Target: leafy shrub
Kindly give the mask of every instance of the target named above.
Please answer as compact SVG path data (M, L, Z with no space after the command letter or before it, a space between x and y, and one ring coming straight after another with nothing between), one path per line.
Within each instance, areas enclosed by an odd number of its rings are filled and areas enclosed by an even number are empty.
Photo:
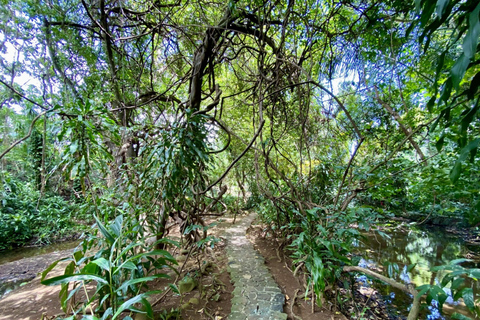
M30 184L12 179L7 176L4 177L2 190L0 190L0 250L6 249L25 244L32 239L36 237L38 243L48 243L52 238L57 237L73 227L72 217L72 213L76 208L59 196L47 195L41 198L39 192Z
M177 263L171 254L164 250L152 250L144 245L142 239L138 238L138 229L142 227L135 219L124 220L122 215L116 217L114 221L105 225L96 217L97 225L92 234L87 237L71 257L59 260L50 265L42 274L42 285L61 285L60 299L63 310L67 313L73 313L72 320L77 315L83 314L88 310L94 315L91 319L100 319L95 316L98 316L102 319L116 319L122 316L124 311L146 313L149 318L153 319L153 313L151 305L146 299L149 295L159 293L160 291L145 291L147 282L160 278L169 277L164 273L158 273L152 274L154 270L159 270L167 267L173 268ZM65 270L64 275L46 279L47 274L61 261L70 261ZM91 282L96 283L96 291L90 296L85 288ZM80 291L88 296L81 301L75 301L76 296ZM160 242L176 244L163 238ZM140 310L136 304L144 305L144 310ZM99 230L101 235L97 235Z
M431 304L433 300L437 301L440 312L442 312L443 304L450 298L457 302L461 297L464 303L471 313L477 318L480 316L480 296L476 285L466 285L466 279L469 279L471 283L476 283L480 277L480 269L476 268L467 268L460 265L460 264L472 260L464 259L458 259L450 261L447 265L438 266L431 269L432 272L437 272L442 270L448 272L443 278L441 282L437 284L426 284L415 288L419 291L418 296L426 295L426 301L427 305ZM471 320L471 318L455 312L452 316L452 319Z
M321 304L322 297L326 287L330 285L335 286L341 275L343 266L352 264L352 260L348 258L352 250L353 242L361 237L360 233L358 229L368 230L373 222L376 218L375 214L368 208L358 208L352 209L346 212L334 212L330 214L326 208L315 208L307 210L305 217L298 214L301 218L299 223L288 226L290 228L300 228L301 232L296 235L290 247L293 251L292 256L296 264L303 263L309 274L308 287L312 287L318 298L317 303Z

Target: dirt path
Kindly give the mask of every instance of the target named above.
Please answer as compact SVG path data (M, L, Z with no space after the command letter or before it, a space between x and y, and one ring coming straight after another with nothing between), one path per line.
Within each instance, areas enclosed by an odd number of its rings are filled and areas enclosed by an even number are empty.
M44 312L50 315L60 314L62 312L58 298L60 287L48 287L41 285L39 273L48 267L53 262L63 257L68 256L73 249L69 249L11 262L0 266L0 278L12 282L22 283L34 279L0 299L0 320L15 319L39 320ZM55 276L62 274L61 269L57 267L50 275Z

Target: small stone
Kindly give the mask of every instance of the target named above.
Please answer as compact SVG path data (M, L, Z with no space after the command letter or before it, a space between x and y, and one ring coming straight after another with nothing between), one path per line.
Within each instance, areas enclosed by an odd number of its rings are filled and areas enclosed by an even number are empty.
M248 279L246 280L251 279L252 276L250 275L243 275L243 278Z
M180 281L179 281L178 285L179 291L181 294L192 291L196 286L197 285L195 280L192 278L188 276L186 276Z

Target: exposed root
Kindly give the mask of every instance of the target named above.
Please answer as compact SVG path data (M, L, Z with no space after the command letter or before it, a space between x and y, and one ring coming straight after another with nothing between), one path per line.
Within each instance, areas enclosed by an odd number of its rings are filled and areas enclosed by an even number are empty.
M294 319L299 320L303 320L302 318L298 316L294 313L293 308L295 304L295 302L298 296L298 291L299 293L300 289L296 289L290 307L290 312Z

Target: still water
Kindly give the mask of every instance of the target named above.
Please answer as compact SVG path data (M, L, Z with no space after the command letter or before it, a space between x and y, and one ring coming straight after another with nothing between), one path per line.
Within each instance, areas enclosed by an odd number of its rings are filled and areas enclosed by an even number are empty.
M383 270L388 263L397 263L400 272L393 277L401 283L412 282L417 286L425 284L436 284L441 280L445 272L437 274L430 271L432 267L446 264L452 260L473 255L478 249L467 246L462 238L437 228L413 228L409 227L404 229L398 228L385 232L390 238L383 238L377 234L366 234L365 239L355 245L359 248L358 253L362 258L359 265L363 267L377 268L382 274L387 275L387 270ZM383 294L391 313L406 317L413 298L407 294L386 285L374 285ZM421 319L450 319L449 316L455 312L470 315L464 304L449 299L444 306L445 317L440 316L435 305L429 306L427 310L423 311ZM415 264L417 266L407 274L405 266Z
M0 251L0 265L11 262L27 258L41 255L54 252L59 251L75 248L80 242L76 240L74 241L68 241L56 243L40 247L30 247L18 248L10 250Z

